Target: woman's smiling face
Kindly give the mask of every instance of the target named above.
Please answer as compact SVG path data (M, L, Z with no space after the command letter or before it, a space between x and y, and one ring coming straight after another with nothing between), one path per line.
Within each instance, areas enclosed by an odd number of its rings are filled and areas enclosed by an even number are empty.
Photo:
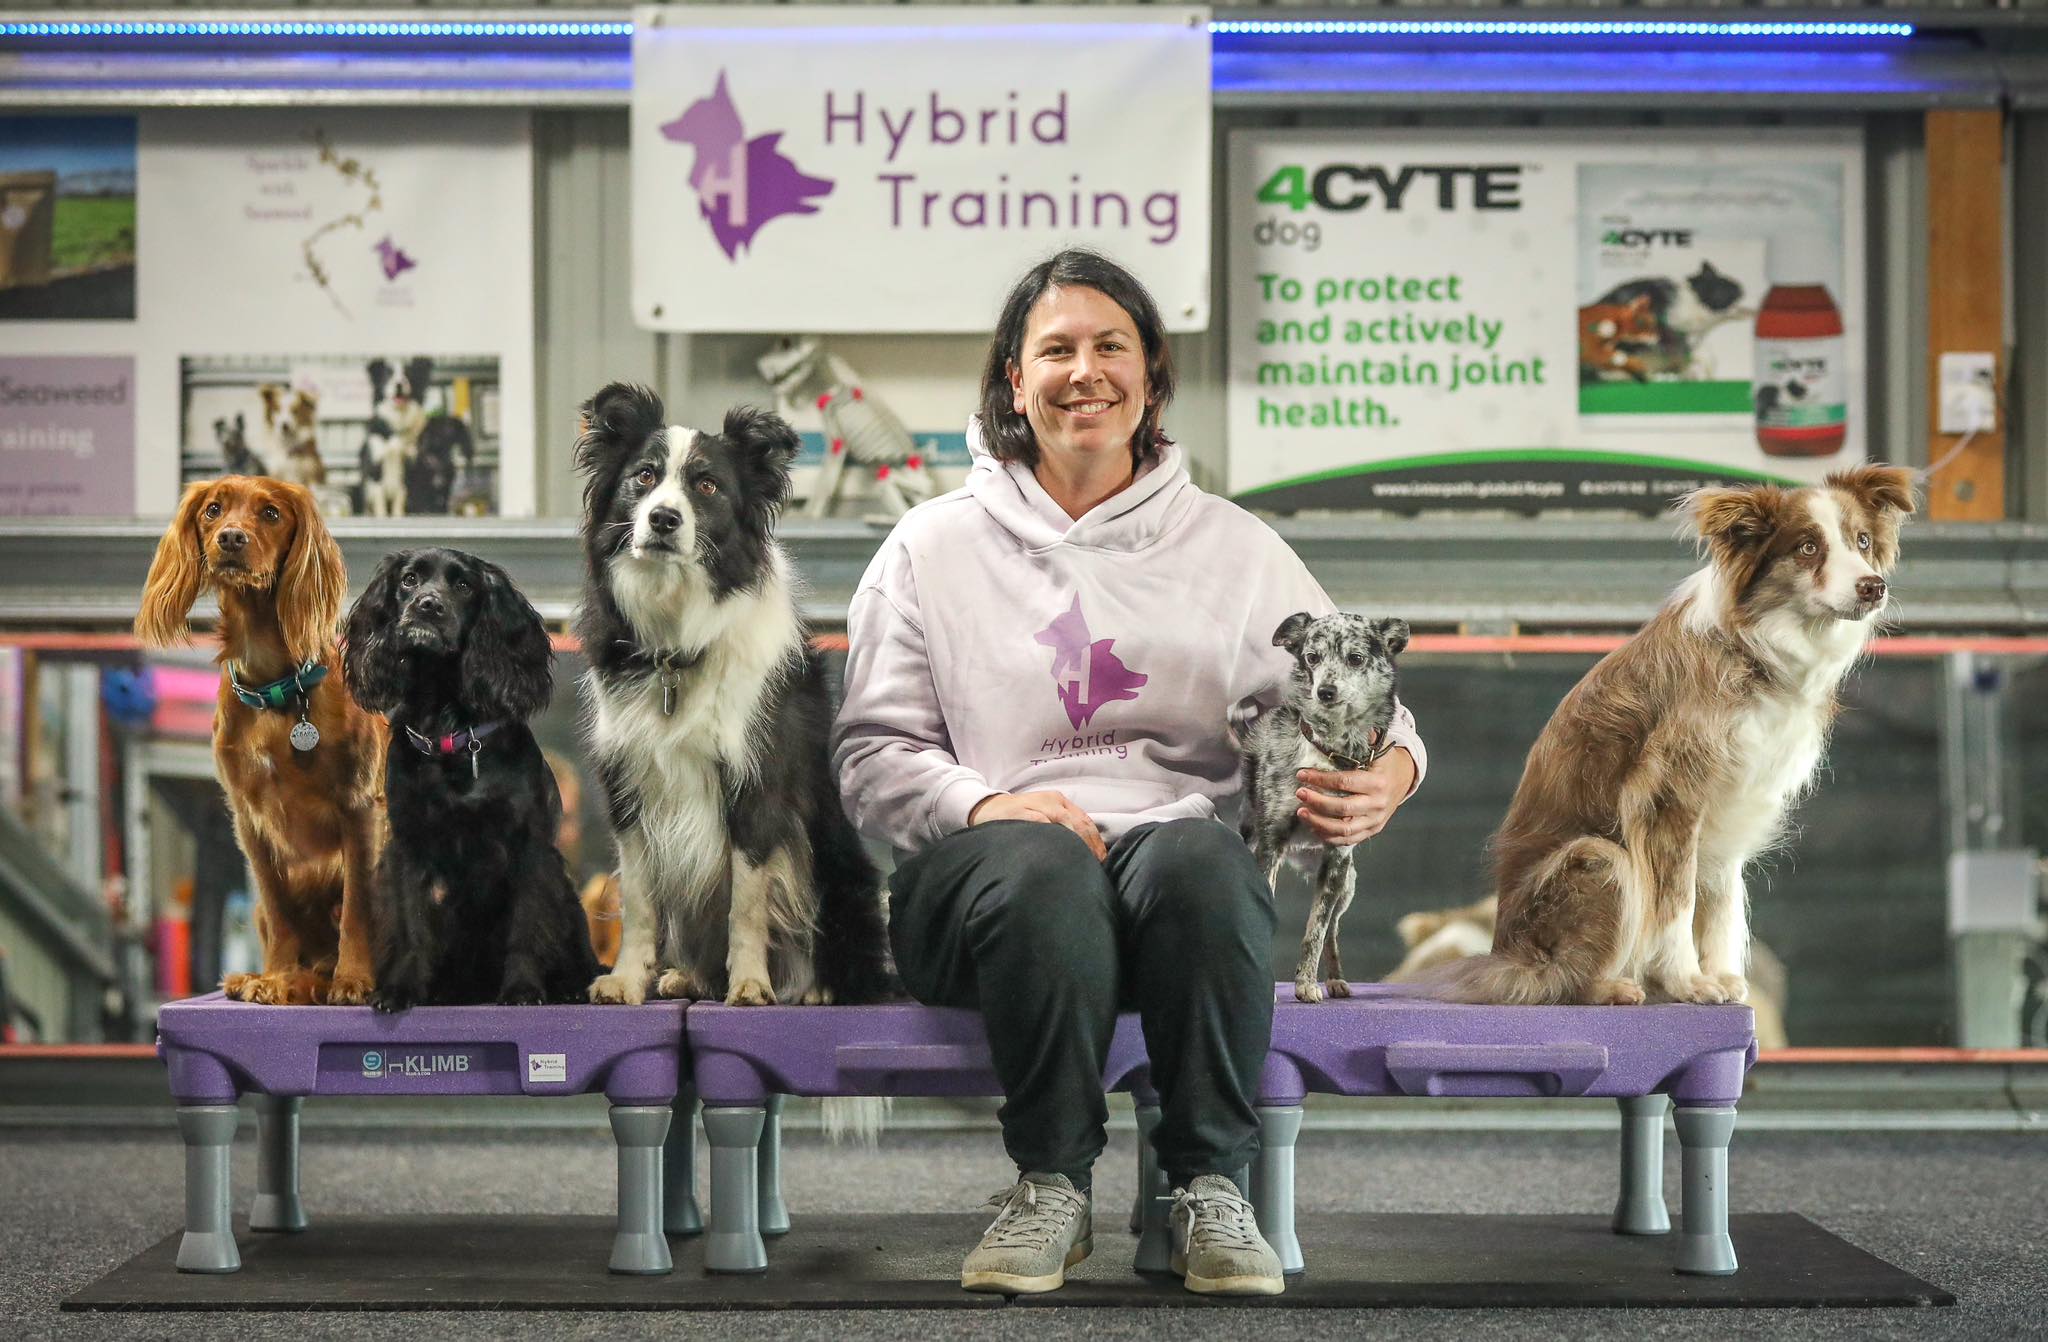
M1014 409L1025 416L1035 434L1039 450L1067 468L1090 466L1105 453L1115 453L1128 464L1131 442L1149 400L1146 356L1133 319L1121 306L1097 289L1079 286L1049 288L1030 311L1019 362L1009 370Z

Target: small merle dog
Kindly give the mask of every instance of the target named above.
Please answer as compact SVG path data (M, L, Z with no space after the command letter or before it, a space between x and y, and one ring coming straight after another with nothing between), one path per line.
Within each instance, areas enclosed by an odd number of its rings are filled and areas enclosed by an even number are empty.
M1395 659L1409 641L1406 621L1335 614L1316 619L1301 611L1281 622L1272 640L1296 659L1283 702L1244 729L1242 715L1233 710L1232 733L1244 756L1245 801L1240 831L1275 888L1283 861L1292 860L1306 873L1313 859L1315 896L1294 978L1295 998L1309 1003L1349 994L1338 954L1338 923L1354 897L1356 882L1353 848L1324 845L1298 820L1297 769L1348 770L1366 768L1389 749L1388 730L1395 714L1397 679Z
M823 672L796 607L796 573L772 531L788 492L798 436L774 414L743 407L729 411L717 433L667 425L662 401L646 389L614 383L586 402L576 460L586 479L583 531L589 575L576 629L592 665L587 679L590 749L605 790L621 856L622 940L615 968L590 984L591 1001L639 1003L651 993L748 1005L872 1001L888 994L892 982L879 878L844 811L827 759L831 714Z
M377 1007L388 1012L422 1004L569 1002L579 1000L597 968L583 914L556 841L562 809L557 786L525 719L547 706L552 690L551 651L542 621L500 568L459 550L422 548L388 555L349 614L344 667L350 692L366 710L389 713L393 738L387 765L388 839L379 868L375 909Z

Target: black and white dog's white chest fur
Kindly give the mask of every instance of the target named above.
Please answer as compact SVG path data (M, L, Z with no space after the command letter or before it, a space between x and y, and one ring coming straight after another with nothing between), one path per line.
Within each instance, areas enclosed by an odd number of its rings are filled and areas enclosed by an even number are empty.
M830 714L823 676L797 609L797 578L771 531L788 491L797 435L773 414L736 408L716 434L665 425L661 402L646 390L615 383L588 402L577 464L586 476L584 527L588 584L577 627L592 668L586 678L588 735L618 841L624 926L617 965L591 985L593 1001L638 1003L650 995L721 999L734 1004L871 1000L886 993L889 975L878 879L839 803L826 759Z

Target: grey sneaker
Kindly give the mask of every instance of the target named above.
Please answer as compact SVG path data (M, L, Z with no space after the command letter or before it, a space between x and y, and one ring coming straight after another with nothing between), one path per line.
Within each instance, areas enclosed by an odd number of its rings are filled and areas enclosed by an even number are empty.
M1171 1222L1173 1248L1170 1264L1189 1290L1204 1294L1269 1295L1282 1293L1285 1282L1279 1259L1257 1228L1252 1207L1229 1178L1214 1174L1197 1176L1186 1189L1176 1189Z
M1065 1269L1084 1260L1092 1250L1091 1202L1064 1175L1026 1173L1016 1185L988 1200L1001 1210L962 1264L961 1285L968 1290L1014 1293L1050 1292L1064 1284Z

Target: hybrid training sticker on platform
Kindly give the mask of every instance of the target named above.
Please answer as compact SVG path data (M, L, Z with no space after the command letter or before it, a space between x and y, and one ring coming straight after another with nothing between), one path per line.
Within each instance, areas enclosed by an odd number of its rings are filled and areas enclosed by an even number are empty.
M863 9L786 11L662 6L636 10L632 117L633 301L637 321L652 329L700 331L987 331L1010 283L1029 266L1065 244L1094 247L1129 267L1152 289L1172 330L1205 330L1209 315L1210 117L1208 10L1199 8Z

